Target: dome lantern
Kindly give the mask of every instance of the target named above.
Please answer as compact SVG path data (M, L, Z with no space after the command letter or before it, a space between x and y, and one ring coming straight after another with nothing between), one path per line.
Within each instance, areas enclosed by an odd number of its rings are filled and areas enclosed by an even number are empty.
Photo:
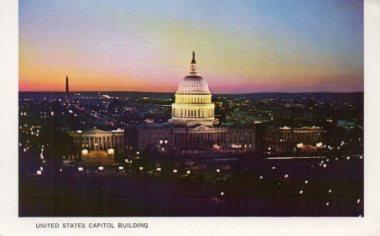
M197 70L196 66L195 53L194 50L192 54L192 59L190 67L190 74L193 75L197 75L196 68Z

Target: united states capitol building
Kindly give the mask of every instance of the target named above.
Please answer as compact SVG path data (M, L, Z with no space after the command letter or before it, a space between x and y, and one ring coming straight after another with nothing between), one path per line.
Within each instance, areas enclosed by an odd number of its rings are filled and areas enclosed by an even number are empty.
M153 151L165 154L188 154L211 153L247 153L255 150L255 131L254 127L230 127L219 125L214 113L215 111L215 105L212 101L212 95L208 87L206 80L198 74L194 51L189 74L181 81L175 94L175 101L172 105L172 117L168 121L163 123L143 124L137 127L137 140L139 150L144 151Z

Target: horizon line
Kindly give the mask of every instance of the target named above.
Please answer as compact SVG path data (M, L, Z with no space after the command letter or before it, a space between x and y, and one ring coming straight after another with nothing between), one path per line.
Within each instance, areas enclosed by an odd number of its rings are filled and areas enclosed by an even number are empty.
M240 93L238 92L234 93L226 92L228 93L223 93L215 92L217 93L212 93L212 95L217 95L221 94L234 95L255 94L269 94L267 93L274 94L315 94L320 93L335 94L339 94L360 93L364 93L364 91L343 91L339 92L339 91L334 92L330 91L318 91L306 92L302 92L296 91L298 92L276 91L264 91L266 92L260 91L262 92L244 92ZM130 93L166 93L166 94L170 93L174 94L176 92L158 91L140 91L118 90L85 90L83 91L77 90L73 91L69 91L69 93L123 93L121 92ZM66 91L47 90L45 91L34 90L22 91L20 90L17 92L22 93L66 93Z

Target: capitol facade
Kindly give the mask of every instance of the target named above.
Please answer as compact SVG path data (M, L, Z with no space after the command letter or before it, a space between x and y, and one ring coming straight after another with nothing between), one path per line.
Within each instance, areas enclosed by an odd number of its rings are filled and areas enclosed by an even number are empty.
M230 127L219 125L218 119L215 119L215 105L212 101L212 96L207 83L204 78L198 75L194 51L193 56L191 61L189 74L181 81L175 94L175 101L172 105L172 117L168 121L163 123L144 124L137 126L138 149L142 151L157 151L161 153L172 154L216 153L242 153L253 152L255 149L255 131L254 127Z

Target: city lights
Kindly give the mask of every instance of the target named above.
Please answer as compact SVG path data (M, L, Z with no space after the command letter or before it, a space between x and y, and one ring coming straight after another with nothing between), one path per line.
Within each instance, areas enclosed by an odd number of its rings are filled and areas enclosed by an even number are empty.
M111 148L107 150L107 152L109 155L113 155L115 151L113 150L115 149Z
M81 151L82 155L88 155L88 150L86 149L84 149Z

